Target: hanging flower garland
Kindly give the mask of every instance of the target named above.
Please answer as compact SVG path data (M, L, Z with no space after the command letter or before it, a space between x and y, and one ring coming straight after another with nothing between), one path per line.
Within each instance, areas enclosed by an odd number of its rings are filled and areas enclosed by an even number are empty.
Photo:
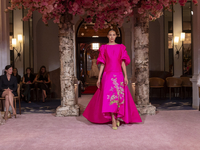
M164 13L162 13L165 8L170 10L170 6L176 4L178 0L11 0L11 5L8 9L12 10L17 8L20 9L25 8L23 9L28 9L28 14L22 19L25 21L29 19L32 15L33 11L37 11L42 14L42 19L45 24L48 24L48 20L54 19L54 23L60 23L60 18L66 11L71 14L78 15L82 16L86 14L87 18L84 18L86 22L90 23L91 22L95 22L94 29L96 30L106 28L112 25L117 25L121 27L125 19L130 17L134 15L133 12L134 9L137 8L137 12L144 17L149 17L150 20L154 20L160 17ZM188 0L179 0L178 3L183 7ZM198 4L197 0L193 0L193 4Z

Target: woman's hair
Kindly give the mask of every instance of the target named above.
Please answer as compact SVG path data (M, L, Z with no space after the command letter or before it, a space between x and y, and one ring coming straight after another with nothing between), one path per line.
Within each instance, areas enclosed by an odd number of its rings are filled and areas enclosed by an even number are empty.
M45 66L41 66L38 74L38 79L42 74L43 77L47 77L48 75L47 70L46 72L46 67ZM44 74L43 75L41 71L42 69L43 67L45 70Z
M110 31L114 31L116 34L117 36L117 32L113 29L111 29L107 32L107 36L108 35Z
M28 69L29 70L31 71L31 68L29 67L27 67L26 69L26 73Z
M5 70L7 70L12 67L11 65L7 65L5 68ZM6 74L6 71L4 71L4 74Z
M18 69L16 68L13 68L13 70L16 69L17 73L16 74L17 77L18 73ZM13 74L14 76L14 73Z

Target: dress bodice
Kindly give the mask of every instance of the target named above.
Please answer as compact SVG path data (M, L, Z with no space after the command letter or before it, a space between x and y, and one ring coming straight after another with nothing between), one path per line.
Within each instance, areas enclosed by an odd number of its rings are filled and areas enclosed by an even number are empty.
M130 59L127 53L126 48L123 44L117 44L115 45L102 45L99 50L100 52L97 60L97 64L102 63L104 63L105 66L104 71L107 72L120 72L122 71L121 64L123 60L127 66L130 62Z
M40 75L38 78L39 81L48 81L48 76L46 76Z

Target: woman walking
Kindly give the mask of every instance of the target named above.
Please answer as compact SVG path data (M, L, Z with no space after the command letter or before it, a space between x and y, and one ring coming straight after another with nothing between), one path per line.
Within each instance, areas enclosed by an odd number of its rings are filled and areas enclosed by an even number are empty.
M126 47L122 44L114 43L117 36L115 31L112 29L108 32L107 36L109 40L109 43L100 47L99 52L100 50L99 56L97 60L97 64L101 64L97 84L98 89L91 100L84 112L83 116L93 123L103 123L112 122L112 128L116 130L119 125L121 120L126 123L138 123L142 121L133 100L127 85L128 85L128 81L127 77L126 66L130 63L130 59L126 51ZM123 75L124 72L124 77ZM101 78L102 75L102 80Z

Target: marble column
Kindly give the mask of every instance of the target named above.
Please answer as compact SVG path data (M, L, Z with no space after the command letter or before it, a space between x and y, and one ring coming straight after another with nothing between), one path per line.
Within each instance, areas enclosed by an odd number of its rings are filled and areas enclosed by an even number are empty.
M192 15L193 24L192 22L193 28L193 59L192 57L193 63L193 75L191 80L192 82L193 95L192 98L193 98L192 107L196 109L199 109L199 104L200 106L199 100L200 102L199 95L199 90L197 86L197 78L200 71L200 41L199 43L200 35L200 27L199 29L200 23L200 5L196 5L198 6L193 6L193 17Z
M61 22L59 25L59 41L60 61L60 71L61 91L61 106L59 106L56 110L56 116L60 117L65 116L78 116L79 114L79 107L76 102L75 97L75 90L74 86L75 82L74 69L74 43L75 41L74 32L72 20L72 15L68 14L66 14L61 18Z
M140 114L151 114L151 115L155 114L157 108L149 103L149 20L138 15L137 17L136 15L136 19L134 22L134 44L135 64L135 93L137 108Z

